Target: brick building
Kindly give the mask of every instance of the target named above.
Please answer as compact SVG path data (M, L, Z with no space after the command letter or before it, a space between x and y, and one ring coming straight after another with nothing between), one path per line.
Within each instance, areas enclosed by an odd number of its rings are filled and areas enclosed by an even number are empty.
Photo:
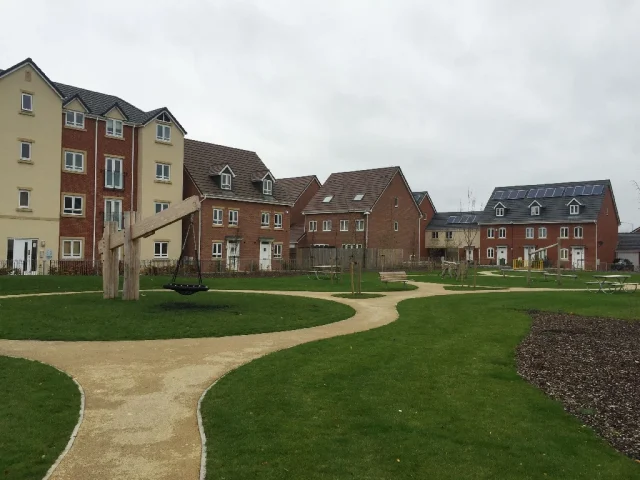
M421 222L421 231L424 231L436 214L437 211L427 191L420 192L413 192L413 195L423 215ZM425 239L421 243L420 259L424 259L428 258L427 246L426 245Z
M286 190L274 177L263 162L255 152L187 139L185 145L184 172L185 198L196 194L202 198L201 218L195 217L196 233L200 224L200 258L203 262L203 269L209 268L242 271L254 269L270 270L280 268L283 259L289 258L289 228L292 203ZM195 256L193 242L187 238L187 256ZM189 220L185 220L185 228Z
M471 262L479 259L480 236L480 229L478 222L482 215L483 211L473 211L469 212L440 212L435 214L425 229L424 244L426 251L426 258L439 260L443 257L451 261L467 260Z
M331 174L304 209L306 234L301 241L301 246L327 246L341 248L364 248L401 249L406 260L419 255L421 240L421 211L399 166L384 168L337 173Z
M615 256L620 221L610 180L502 187L495 188L487 203L480 221L480 263L512 265L513 260L520 259L527 265L530 251L554 244L561 237L560 261L566 268L583 269L595 269L598 265L611 263ZM558 253L555 247L540 255L555 265Z
M305 227L303 210L308 204L321 187L321 184L315 175L285 178L278 180L279 184L288 192L289 199L293 206L291 208L290 243L290 255L293 259L298 243L305 234Z

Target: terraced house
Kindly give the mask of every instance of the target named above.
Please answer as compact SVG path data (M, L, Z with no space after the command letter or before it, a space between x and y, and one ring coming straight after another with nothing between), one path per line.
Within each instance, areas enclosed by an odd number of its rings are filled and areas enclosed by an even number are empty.
M143 216L149 216L182 198L184 137L185 131L167 108L144 111L118 97L51 81L32 59L28 59L0 72L0 149L7 174L0 177L1 206L0 211L0 257L25 274L38 272L47 259L98 260L97 243L102 235L105 221L116 221L122 224L122 210L136 210ZM181 225L173 225L142 241L141 258L178 257L181 245Z
M441 212L434 214L425 230L424 243L426 251L426 258L438 260L443 257L449 260L455 261L466 260L470 262L479 260L480 230L478 223L483 211L472 211L470 212Z
M581 269L591 269L602 268L613 261L618 240L619 217L610 180L591 181L548 184L495 187L480 219L480 251L482 263L511 265L514 259L522 259L526 266L531 251L554 244L561 238L560 260L566 268ZM558 255L556 247L546 251L546 256L554 265Z

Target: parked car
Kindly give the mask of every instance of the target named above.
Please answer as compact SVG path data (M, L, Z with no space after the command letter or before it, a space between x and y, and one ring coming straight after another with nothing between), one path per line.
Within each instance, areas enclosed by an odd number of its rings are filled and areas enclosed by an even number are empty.
M634 266L632 262L630 260L626 259L622 259L618 258L619 259L614 259L614 261L611 266L612 271L613 270L620 271L632 271L634 270Z

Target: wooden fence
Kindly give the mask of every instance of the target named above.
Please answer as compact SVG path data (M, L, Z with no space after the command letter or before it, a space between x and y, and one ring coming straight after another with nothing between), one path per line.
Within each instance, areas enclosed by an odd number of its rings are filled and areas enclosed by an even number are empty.
M348 249L336 248L309 247L305 248L298 248L296 254L296 265L299 270L308 270L315 266L332 265L340 267L344 270L349 269L351 261L355 261L366 270L372 270L383 271L398 268L402 268L409 259L405 259L403 253L403 249Z

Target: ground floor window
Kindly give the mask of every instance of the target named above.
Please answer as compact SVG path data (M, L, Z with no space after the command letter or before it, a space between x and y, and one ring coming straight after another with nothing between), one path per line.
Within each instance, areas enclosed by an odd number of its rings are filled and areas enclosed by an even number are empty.
M222 258L222 243L220 242L214 242L212 245L212 257L215 258Z
M283 244L274 244L274 258L278 258L276 259L282 258L282 250Z
M568 260L569 256L569 250L567 249L561 249L560 252L560 259L563 260Z
M495 257L495 253L494 248L489 247L487 250L487 258L489 259L493 259Z
M154 242L154 257L157 258L168 258L168 242L163 242L159 241L161 242Z
M62 259L77 259L82 258L82 243L83 243L81 239L66 239L62 241Z

